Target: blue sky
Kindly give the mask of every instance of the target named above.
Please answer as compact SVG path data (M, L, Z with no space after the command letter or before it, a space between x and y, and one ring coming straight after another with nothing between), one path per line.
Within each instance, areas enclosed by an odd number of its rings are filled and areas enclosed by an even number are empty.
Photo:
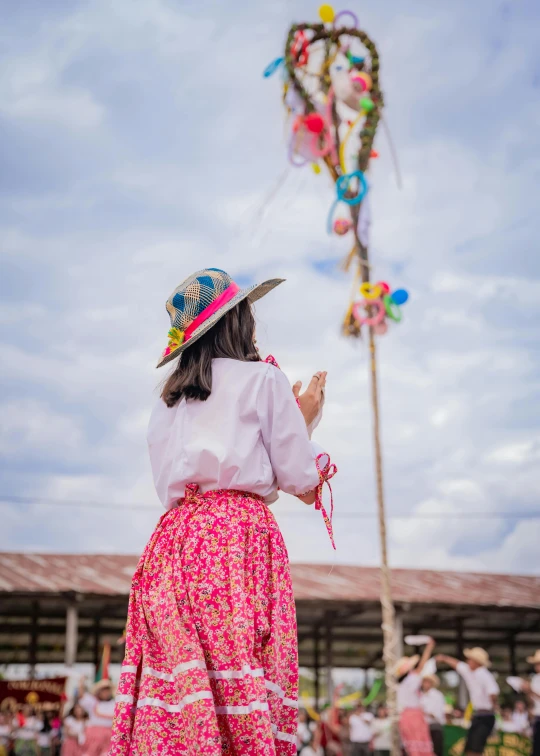
M160 513L146 456L145 427L161 376L153 368L166 338L165 297L187 274L203 266L224 267L242 283L279 275L289 282L259 304L259 342L276 356L292 380L307 380L315 369L329 369L328 403L318 437L341 469L334 482L338 552L334 557L318 514L285 497L275 508L293 560L375 564L378 559L366 346L340 340L339 327L351 283L337 268L348 243L325 235L325 218L333 193L327 176L287 168L284 121L277 79L263 80L261 70L280 53L290 21L317 19L317 3L279 0L272 3L145 0L54 1L5 4L0 73L0 251L1 255L0 360L0 549L21 550L138 552ZM372 251L376 275L412 292L404 321L380 341L382 406L387 504L391 515L390 554L394 565L539 573L540 501L539 363L540 289L538 186L540 167L540 55L536 41L540 12L531 0L441 2L383 0L351 7L380 48L386 118L398 151L404 186L398 191L384 133L375 142L381 156L372 167Z

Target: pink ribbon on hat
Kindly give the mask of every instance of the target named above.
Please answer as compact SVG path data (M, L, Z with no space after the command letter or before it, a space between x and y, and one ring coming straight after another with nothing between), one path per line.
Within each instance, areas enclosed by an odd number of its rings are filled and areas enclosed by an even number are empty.
M233 281L219 296L196 317L184 332L184 342L188 341L191 336L194 332L199 327L222 307L230 301L240 290L239 286Z

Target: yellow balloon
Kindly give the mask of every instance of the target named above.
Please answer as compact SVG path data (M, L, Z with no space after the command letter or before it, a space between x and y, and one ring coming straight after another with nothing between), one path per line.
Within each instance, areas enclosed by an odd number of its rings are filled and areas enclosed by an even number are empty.
M370 282L366 282L361 284L360 288L360 292L366 300L374 300L379 298L382 293L382 289L380 285L374 285Z
M319 7L319 16L323 23L332 23L335 16L335 12L332 6L328 4L324 4Z
M313 172L317 175L320 174L321 170L320 165L319 167L318 163L313 163L311 164Z

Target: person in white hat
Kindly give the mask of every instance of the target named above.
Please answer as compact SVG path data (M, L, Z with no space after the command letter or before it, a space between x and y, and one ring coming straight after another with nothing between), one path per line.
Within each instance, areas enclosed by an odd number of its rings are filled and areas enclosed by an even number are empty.
M400 736L407 756L433 756L432 742L428 727L422 710L421 701L422 672L433 651L436 642L431 638L425 648L422 656L402 657L398 662L395 668L394 673L398 681L397 704L399 716L399 726Z
M540 756L540 650L537 650L533 656L527 658L528 663L533 665L535 672L530 681L524 681L522 690L527 696L531 702L532 706L533 722L533 743L532 756Z
M84 756L107 756L110 747L115 706L113 683L108 679L103 679L93 685L90 692L86 691L83 678L80 685L78 702L88 715L85 731Z
M425 717L430 730L435 756L443 756L444 745L443 738L443 727L446 721L446 702L444 696L439 689L440 681L436 674L422 676L422 689L421 702Z
M465 681L474 712L465 747L465 752L470 756L482 754L487 741L493 730L495 723L495 709L497 705L500 689L493 675L488 668L491 664L488 653L483 648L475 647L464 651L466 662L444 655L438 655L435 661L446 664L455 670Z

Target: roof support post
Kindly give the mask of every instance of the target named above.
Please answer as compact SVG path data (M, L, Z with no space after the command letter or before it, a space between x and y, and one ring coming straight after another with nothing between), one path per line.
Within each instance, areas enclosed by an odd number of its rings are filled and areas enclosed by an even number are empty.
M78 640L78 612L75 604L71 604L67 606L66 617L65 653L65 665L69 667L74 665L76 663Z
M93 644L93 663L95 667L95 671L96 675L99 667L100 661L100 628L101 624L99 615L94 618L94 629Z
M518 675L516 658L516 647L515 636L511 635L509 639L509 659L510 673L513 677Z
M38 640L39 628L38 630L39 614L39 603L37 600L32 602L31 617L30 642L28 648L28 653L29 675L31 679L35 679L35 669L37 662Z
M319 627L317 624L314 629L314 674L315 678L314 685L314 699L315 709L318 713L320 702L320 638Z
M333 695L334 693L332 675L333 659L332 636L332 617L331 613L328 613L326 623L325 649L326 653L326 663L327 685L329 703L331 704L333 700Z

